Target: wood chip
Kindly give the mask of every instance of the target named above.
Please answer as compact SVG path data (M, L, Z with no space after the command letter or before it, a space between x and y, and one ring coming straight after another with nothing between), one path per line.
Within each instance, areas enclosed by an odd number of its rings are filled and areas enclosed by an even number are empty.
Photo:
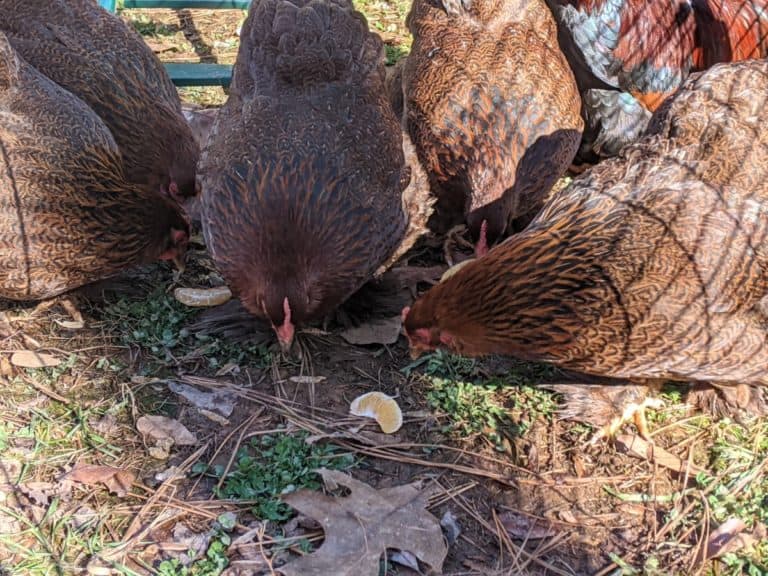
M54 367L61 364L61 360L52 355L28 350L14 352L9 361L15 366L25 368L37 368Z

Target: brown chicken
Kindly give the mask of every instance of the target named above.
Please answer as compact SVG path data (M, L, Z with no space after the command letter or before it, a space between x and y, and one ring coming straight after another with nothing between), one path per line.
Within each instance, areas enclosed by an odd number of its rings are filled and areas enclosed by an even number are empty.
M443 346L466 356L503 352L526 360L548 361L570 370L640 383L665 380L706 382L725 387L726 397L743 399L741 408L757 411L768 376L768 210L768 111L763 102L768 90L768 61L750 61L718 66L691 79L654 116L647 136L624 149L620 156L597 165L553 197L529 227L477 261L473 261L422 297L405 316L405 328L414 352ZM589 402L571 411L589 416ZM728 394L736 384L747 390L746 394Z
M578 157L591 162L617 154L621 147L639 138L647 126L651 114L667 97L675 92L691 72L705 70L714 64L768 56L768 0L548 0L558 22L561 45L573 69L582 95L586 122L584 138Z
M404 157L402 131L386 97L383 44L379 37L369 31L362 15L354 10L349 0L259 0L252 4L242 31L230 98L217 116L201 166L203 227L209 249L228 284L251 313L271 321L283 349L290 348L296 325L323 319L415 240L425 207L410 194L411 171Z
M161 63L137 33L116 16L99 7L93 0L0 0L0 29L5 32L20 55L41 72L89 105L108 126L121 151L126 178L131 182L179 197L193 196L196 192L195 174L199 148L182 114L180 101L176 90Z
M189 232L187 220L174 200L125 182L119 150L109 130L95 113L80 100L45 77L18 56L5 35L0 33L0 144L0 166L0 297L17 300L30 300L47 298L117 273L128 266L151 262L159 258L181 262L185 253Z
M415 0L406 22L415 40L403 69L405 124L439 201L432 227L441 232L465 220L480 248L501 238L512 222L519 230L535 216L551 187L566 170L578 149L583 125L580 114L581 103L572 73L557 44L555 20L543 0L442 0ZM485 237L481 236L482 222L486 222Z

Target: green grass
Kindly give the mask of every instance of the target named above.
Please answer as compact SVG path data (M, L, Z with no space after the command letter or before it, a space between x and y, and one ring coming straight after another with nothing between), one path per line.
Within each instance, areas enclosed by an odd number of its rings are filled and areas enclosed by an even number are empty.
M175 365L178 359L194 352L195 357L204 359L210 368L217 369L227 364L245 364L267 366L271 360L266 348L247 344L234 344L213 336L190 334L184 327L198 311L181 304L170 295L161 290L156 290L143 298L122 298L109 304L103 311L103 318L113 331L117 333L124 344L138 346L145 350L158 364Z
M519 363L511 370L502 376L488 377L482 374L477 361L440 350L426 355L402 370L408 375L417 369L421 369L427 389L426 397L432 408L444 414L448 421L443 430L464 438L482 433L501 450L504 437L524 435L539 415L548 418L557 410L553 394L531 385L543 381L552 375L554 369L544 364Z
M701 474L696 479L702 488L712 488L716 484L707 499L710 513L715 523L719 525L730 518L737 517L744 521L748 528L753 528L757 522L768 525L768 471L764 466L760 474L755 473L768 457L768 422L755 421L748 428L723 419L714 425L715 440L709 451L711 460L710 468L717 476ZM743 551L725 556L722 561L728 569L728 574L748 574L752 576L768 574L768 542L762 541L751 555Z
M227 475L223 484L217 492L218 497L230 499L256 501L252 511L256 517L265 520L284 521L293 515L289 507L279 500L280 495L303 488L318 489L322 486L319 476L313 471L318 468L347 469L356 465L354 457L331 444L309 444L305 441L308 434L302 432L293 434L266 435L253 438L237 452L235 466ZM221 466L217 466L212 469L205 463L198 463L193 469L193 473L205 473L219 479L224 472Z

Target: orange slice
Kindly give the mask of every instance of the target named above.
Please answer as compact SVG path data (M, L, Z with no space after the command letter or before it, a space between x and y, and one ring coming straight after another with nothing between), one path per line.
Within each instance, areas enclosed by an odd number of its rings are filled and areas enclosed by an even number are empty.
M178 288L174 291L174 295L177 301L187 306L194 307L210 307L219 305L228 301L232 296L230 289L225 286L204 289L184 288Z
M476 258L470 258L470 259L462 261L456 264L444 272L439 282L443 282L458 272L458 271L471 262Z
M353 400L350 406L350 413L357 416L361 416L373 418L377 421L381 429L384 433L389 434L396 432L401 427L403 422L401 410L396 401L392 398L380 392L371 392L362 395Z

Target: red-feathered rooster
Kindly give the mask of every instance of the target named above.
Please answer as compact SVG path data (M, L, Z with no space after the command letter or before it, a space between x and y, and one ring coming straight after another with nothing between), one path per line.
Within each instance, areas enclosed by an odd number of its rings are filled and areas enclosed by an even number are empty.
M558 22L560 43L573 69L582 94L585 132L578 160L586 160L615 155L625 144L638 138L645 129L651 114L667 96L673 94L691 72L706 69L718 63L765 57L768 53L768 0L548 0Z

